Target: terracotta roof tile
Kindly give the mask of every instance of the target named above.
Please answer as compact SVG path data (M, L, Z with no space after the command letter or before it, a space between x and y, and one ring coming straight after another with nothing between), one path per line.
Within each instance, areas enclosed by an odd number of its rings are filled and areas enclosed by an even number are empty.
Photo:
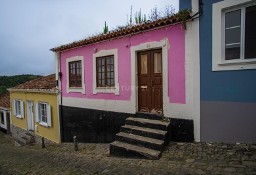
M24 83L17 86L9 89L11 91L20 90L43 91L55 91L56 89L56 83L55 74L52 74L47 76L38 78Z
M185 20L190 19L190 12L188 11L182 11L183 14L182 19L179 14L176 14L172 16L160 19L155 21L151 21L136 25L123 28L121 28L111 31L110 32L106 34L102 34L84 39L79 41L74 42L64 45L50 49L51 51L55 52L59 52L82 46L88 45L106 40L107 40L120 37L127 35L141 32L149 30L160 27L163 27L169 25L173 25L179 23L180 23Z
M10 93L9 92L5 92L7 93L0 94L0 108L5 108L9 109L10 107Z

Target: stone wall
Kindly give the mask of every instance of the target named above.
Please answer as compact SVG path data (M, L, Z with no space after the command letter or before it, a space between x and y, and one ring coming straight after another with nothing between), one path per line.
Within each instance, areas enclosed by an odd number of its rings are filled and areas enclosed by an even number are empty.
M22 137L24 137L25 134L28 133L34 136L35 142L36 144L41 145L42 143L42 136L40 136L31 131L28 131L13 125L11 125L11 127L12 137L17 140ZM51 141L46 138L44 140L46 146L49 145L56 144L55 142Z

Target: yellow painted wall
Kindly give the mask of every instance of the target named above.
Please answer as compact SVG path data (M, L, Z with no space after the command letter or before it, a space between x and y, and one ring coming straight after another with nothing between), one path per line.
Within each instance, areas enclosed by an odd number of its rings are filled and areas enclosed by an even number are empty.
M37 130L35 126L35 134L46 138L57 143L60 143L60 135L59 126L58 111L57 94L44 93L20 92L11 92L10 95L11 102L12 120L12 124L23 129L27 130L27 106L26 102L29 101L33 101L34 105L34 125L38 125ZM36 122L36 112L35 107L37 102L45 102L51 105L51 111L52 125L51 127L47 127L43 126ZM24 118L20 119L13 115L13 100L18 99L24 101Z

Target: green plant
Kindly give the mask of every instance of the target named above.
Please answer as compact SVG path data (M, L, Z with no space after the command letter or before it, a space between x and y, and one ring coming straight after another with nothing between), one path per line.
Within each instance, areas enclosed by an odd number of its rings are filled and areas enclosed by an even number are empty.
M186 22L190 17L191 11L187 9L185 9L180 11L174 16L178 17L178 18L182 23L185 30L186 30Z
M109 32L109 30L106 22L105 20L105 24L103 30L103 34L105 34Z

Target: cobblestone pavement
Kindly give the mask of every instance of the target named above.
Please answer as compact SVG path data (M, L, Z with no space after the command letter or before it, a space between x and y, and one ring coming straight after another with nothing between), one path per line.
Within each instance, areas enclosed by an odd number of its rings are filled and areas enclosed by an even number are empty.
M109 144L79 144L79 151L75 152L72 144L63 144L48 146L44 149L37 145L32 146L16 147L10 137L0 132L0 174L59 174L63 175L68 174L126 174L154 174L158 175L177 174L256 174L256 144L233 144L199 143L170 143L160 160L150 160L126 158L109 157Z

